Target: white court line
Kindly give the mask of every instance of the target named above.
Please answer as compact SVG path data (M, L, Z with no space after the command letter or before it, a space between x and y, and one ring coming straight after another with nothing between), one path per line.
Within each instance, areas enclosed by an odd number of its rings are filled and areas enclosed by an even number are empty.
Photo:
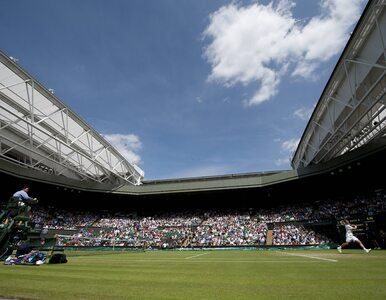
M306 257L307 258L321 260L333 262L338 262L338 260L337 260L326 258L315 256L308 255L302 254L298 254L286 252L278 252L280 253L292 256L302 257Z
M201 256L209 254L209 252L205 253L202 253L197 255L186 257L184 258L187 259L191 259L192 258Z
M299 260L291 259L287 260L283 259L275 260L220 260L198 259L189 259L187 262L186 258L184 259L135 259L117 260L113 261L109 260L109 264L113 264L113 263L121 265L126 262L147 262L152 263L156 262L163 263L188 263L186 262L193 263L239 263L237 264L244 263L249 263L247 264L256 263L318 263L318 261L309 259L305 260ZM83 262L88 263L93 262L97 263L101 261L98 260L84 259L75 260L77 259L71 258L79 263L79 262Z

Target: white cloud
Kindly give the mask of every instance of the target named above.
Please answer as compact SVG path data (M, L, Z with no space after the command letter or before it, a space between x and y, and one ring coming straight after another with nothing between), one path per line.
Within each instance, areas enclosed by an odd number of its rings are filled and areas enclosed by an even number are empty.
M289 157L285 157L287 158L280 158L275 160L274 162L276 166L282 166L287 165L291 162L290 161Z
M274 162L276 166L280 166L289 165L291 161L290 162L290 158L296 149L300 141L300 139L296 139L294 138L282 142L280 147L285 156L286 157L279 158L274 161Z
M315 72L321 64L340 52L348 37L351 26L358 20L364 0L321 0L320 4L321 10L320 14L311 18L306 22L301 22L295 19L291 11L296 2L288 0L279 0L276 5L272 2L266 5L255 2L247 6L235 3L222 7L210 16L210 23L202 35L211 41L205 50L204 56L212 68L208 80L216 82L229 86L239 83L244 85L255 84L260 85L255 93L248 101L249 105L259 104L270 99L278 93L279 85L282 77L289 73L293 76L299 76L309 79L315 79Z
M137 164L141 161L141 157L139 156L138 151L142 148L142 144L138 136L131 134L104 134L103 136L114 148L120 152L122 156L126 158L130 163Z
M301 119L302 120L309 120L313 111L314 108L306 108L304 107L297 110L293 113L294 116Z
M293 139L295 138L288 140L283 142L281 145L281 149L288 152L289 153L293 153L296 149L300 141L300 139Z
M201 103L203 102L202 97L198 96L197 98L196 96L196 102Z

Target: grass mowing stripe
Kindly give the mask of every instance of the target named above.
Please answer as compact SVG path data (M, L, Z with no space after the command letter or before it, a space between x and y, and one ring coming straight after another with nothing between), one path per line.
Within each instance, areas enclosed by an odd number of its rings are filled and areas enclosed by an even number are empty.
M0 265L0 295L6 298L49 299L61 300L74 299L162 299L166 300L195 299L220 299L225 300L242 299L286 299L290 300L309 299L320 299L324 300L337 299L386 299L386 251L375 251L368 255L356 250L347 250L347 255L336 254L336 251L323 250L295 251L297 255L280 254L280 251L233 251L173 252L169 251L131 254L75 257L80 253L68 253L69 263L60 265L44 265L37 267ZM337 259L340 263L329 263L325 260L313 259L308 256L322 258ZM184 258L208 252L212 254L189 259Z
M332 262L338 262L338 260L326 258L315 256L300 254L291 253L287 252L278 252L286 255L301 257L305 257L307 258L320 260Z
M283 263L281 262L290 263L297 263L301 262L308 263L313 263L318 261L311 260L289 259L273 259L269 260L265 259L253 260L229 260L219 259L215 260L209 259L196 259L192 260L180 259L155 259L151 258L149 259L125 259L124 261L118 260L109 260L109 263L114 263L119 265L125 262L148 262L171 263ZM92 263L90 262L99 263L101 260L83 259L78 262L83 262Z
M200 254L199 254L187 257L185 257L185 259L189 259L202 256L204 255L211 254L208 252Z

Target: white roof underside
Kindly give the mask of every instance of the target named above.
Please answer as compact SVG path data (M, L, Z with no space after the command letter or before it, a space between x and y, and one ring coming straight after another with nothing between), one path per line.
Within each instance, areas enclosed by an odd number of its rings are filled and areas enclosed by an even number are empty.
M0 51L0 159L5 159L29 168L33 168L56 175L61 175L69 178L83 180L90 180L99 182L140 184L144 174L142 170L129 162L100 135L68 108L61 101L18 66L15 62Z
M313 113L292 160L292 165L295 169L328 161L364 145L365 144L386 134L386 105L385 101L386 85L386 53L385 49L386 41L386 0L375 0L369 2L361 18L329 80Z

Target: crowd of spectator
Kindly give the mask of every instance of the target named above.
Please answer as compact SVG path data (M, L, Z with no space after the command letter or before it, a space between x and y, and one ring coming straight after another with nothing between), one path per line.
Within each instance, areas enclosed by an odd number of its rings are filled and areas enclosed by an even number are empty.
M312 230L308 230L302 225L292 223L288 224L284 223L278 223L273 230L273 245L313 245L326 244L332 242L328 238L320 234L314 233L316 232Z
M291 205L260 209L250 209L246 211L189 211L181 213L169 213L147 216L138 215L134 212L76 212L44 207L40 207L32 209L32 222L39 227L58 231L67 230L67 234L59 235L58 244L64 246L111 246L172 248L179 247L209 247L250 246L265 245L267 241L268 224L272 224L272 245L318 245L331 242L326 236L316 232L307 225L323 221L337 220L356 215L372 216L386 209L386 198L382 193L370 198L360 197L346 201L329 200L307 204Z
M361 215L372 216L378 212L386 210L386 197L382 192L372 197L359 196L353 199L345 200L328 199L321 202L321 201L305 204L299 204L282 206L268 209L262 209L257 211L257 213L260 217L260 219L268 223L272 223L294 221L319 222L329 220L338 220L351 217L357 215Z
M237 213L225 214L217 212L213 212L206 215L203 222L196 229L195 234L190 242L191 245L196 246L229 246L252 245L264 245L265 243L267 227L266 223L258 220L255 216L251 216L250 213Z

